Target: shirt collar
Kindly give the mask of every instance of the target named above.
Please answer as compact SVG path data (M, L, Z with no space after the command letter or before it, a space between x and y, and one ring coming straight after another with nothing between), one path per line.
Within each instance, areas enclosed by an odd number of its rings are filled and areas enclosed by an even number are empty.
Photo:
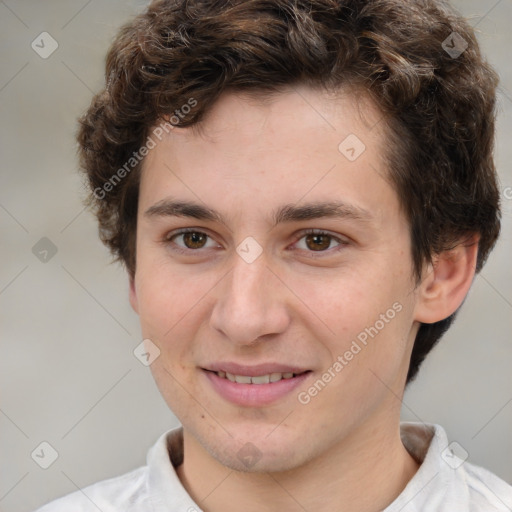
M192 499L180 481L175 468L183 461L183 427L177 427L162 435L148 453L147 459L148 471L148 490L149 500L153 508L153 512L169 512L169 510L179 510L185 512L201 512L200 508Z
M461 498L461 484L464 480L462 462L459 467L455 468L457 464L452 462L454 456L449 452L448 441L445 431L440 425L433 425L411 422L401 422L400 430L402 442L409 453L421 466L400 495L382 512L421 512L427 505L429 510L443 510L450 495L455 493ZM163 434L148 453L147 459L148 469L148 496L154 512L167 512L171 510L181 510L191 512L201 512L200 508L192 499L180 481L175 468L183 462L183 427L178 427ZM447 454L451 457L449 461L444 460Z

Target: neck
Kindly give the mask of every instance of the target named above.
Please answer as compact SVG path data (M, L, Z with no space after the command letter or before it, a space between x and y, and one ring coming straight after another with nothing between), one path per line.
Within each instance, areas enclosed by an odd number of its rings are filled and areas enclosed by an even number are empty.
M419 466L404 447L400 439L399 420L390 425L388 417L381 422L369 421L339 443L306 464L288 471L271 473L253 473L233 471L212 458L188 432L184 431L184 462L176 471L188 494L207 512L239 512L241 503L248 512L263 512L318 510L340 510L340 503L344 512L374 512L382 510L395 500L416 472Z

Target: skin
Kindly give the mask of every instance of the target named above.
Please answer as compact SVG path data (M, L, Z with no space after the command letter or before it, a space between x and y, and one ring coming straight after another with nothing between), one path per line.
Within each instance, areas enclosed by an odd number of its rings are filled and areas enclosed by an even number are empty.
M137 266L130 290L130 303L140 317L143 336L158 346L161 355L150 366L162 395L183 426L185 458L177 473L185 488L205 511L247 510L252 511L338 510L363 512L382 510L398 496L419 467L401 443L399 429L400 409L411 350L420 322L433 322L449 316L462 303L474 275L476 244L458 247L435 258L435 264L426 266L419 286L413 271L408 224L387 174L383 153L387 143L380 112L369 100L348 92L335 96L303 86L261 100L227 92L214 105L200 128L177 128L161 140L145 159L141 180L136 251ZM217 393L202 369L219 360L249 365L271 362L296 365L311 370L300 387L266 406L236 406ZM308 390L367 327L373 326L395 304L401 309L307 404L299 403L298 394ZM322 202L342 201L366 215L288 221L273 226L271 213L283 206ZM169 198L205 205L221 214L224 222L145 213ZM350 134L356 134L367 148L355 161L349 161L337 147ZM235 249L246 237L253 237L264 251L250 264ZM257 449L257 461L247 468L237 455L247 442ZM196 246L189 237L175 234L180 228L192 228L205 235ZM326 237L314 238L303 231L312 228L327 232Z

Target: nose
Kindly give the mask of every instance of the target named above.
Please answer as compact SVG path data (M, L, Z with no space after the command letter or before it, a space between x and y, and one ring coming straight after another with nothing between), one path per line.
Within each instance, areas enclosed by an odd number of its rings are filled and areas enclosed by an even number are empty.
M211 315L211 324L213 328L220 332L233 343L240 345L251 345L263 341L264 336L279 334L285 332L290 322L290 317L287 305L285 286L268 267L266 259L262 255L255 261L248 263L238 256L234 254L234 263L231 270L216 289L216 300Z

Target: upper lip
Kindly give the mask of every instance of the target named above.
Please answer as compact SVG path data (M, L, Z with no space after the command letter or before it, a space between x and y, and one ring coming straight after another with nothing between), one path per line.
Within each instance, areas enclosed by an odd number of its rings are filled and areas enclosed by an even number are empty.
M254 365L245 365L232 362L216 362L203 367L203 369L215 372L223 371L235 375L254 377L264 375L275 373L292 373L296 374L303 373L310 370L307 368L277 363L266 363Z

